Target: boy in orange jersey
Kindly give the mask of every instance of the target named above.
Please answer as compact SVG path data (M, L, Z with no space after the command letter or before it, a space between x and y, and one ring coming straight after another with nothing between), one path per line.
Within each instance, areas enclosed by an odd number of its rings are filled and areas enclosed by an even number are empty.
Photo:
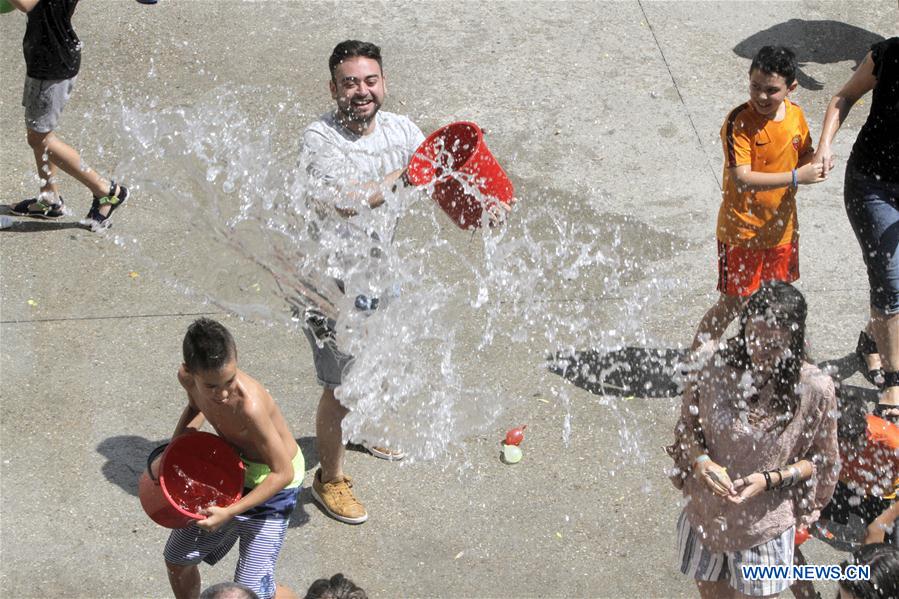
M798 259L798 237L795 195L798 185L817 183L827 178L822 163L811 163L814 152L808 127L801 109L786 98L797 87L795 54L787 48L766 46L759 50L750 67L750 100L730 112L720 132L725 157L723 195L717 223L719 300L706 312L699 325L691 349L696 350L706 339L718 340L739 312L746 298L757 290L761 282L769 280L792 282L799 278Z

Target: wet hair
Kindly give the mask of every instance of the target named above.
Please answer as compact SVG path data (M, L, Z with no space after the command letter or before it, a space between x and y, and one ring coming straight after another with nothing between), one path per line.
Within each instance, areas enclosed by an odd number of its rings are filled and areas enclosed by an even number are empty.
M235 342L229 331L222 325L213 319L201 318L191 324L184 338L182 346L184 363L190 372L213 371L218 371L231 359L236 359L237 354Z
M367 599L367 595L365 591L360 588L342 574L338 573L333 576L329 579L322 578L315 581L309 588L306 593L306 599Z
M783 413L794 412L798 399L797 386L799 382L802 364L805 358L805 332L807 312L807 304L801 292L787 282L771 281L762 284L758 290L749 298L740 315L738 335L729 342L723 356L730 365L743 370L751 369L751 360L747 352L746 329L750 321L757 317L764 318L768 324L790 331L789 353L776 365L773 378L775 394L774 407Z
M202 592L199 599L259 599L259 596L250 588L242 584L234 582L222 582L209 587Z
M870 578L866 580L843 580L838 583L840 588L850 593L858 599L885 599L899 597L899 548L885 543L874 543L863 546L854 552L851 559L843 562L840 567L845 571L848 565L866 565L870 567Z
M329 59L329 69L331 74L332 80L335 80L335 75L337 67L347 59L360 56L374 60L378 63L379 67L383 70L381 51L379 47L373 43L354 40L346 40L337 45L334 49Z
M796 78L797 65L796 60L795 53L788 48L781 46L764 46L757 53L753 59L749 70L750 76L754 69L770 75L779 75L783 77L787 85L792 85Z

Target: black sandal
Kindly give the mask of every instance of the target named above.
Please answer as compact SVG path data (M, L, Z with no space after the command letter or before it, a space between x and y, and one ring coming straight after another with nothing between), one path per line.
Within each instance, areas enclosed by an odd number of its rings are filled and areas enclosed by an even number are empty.
M108 220L112 215L114 211L124 203L129 194L128 189L124 186L111 181L108 195L103 197L94 196L91 207L86 217L82 222L89 225L94 232L108 228L111 224ZM110 205L109 213L105 216L100 213L100 208L105 205Z
M51 219L56 219L65 215L65 204L61 197L59 197L59 202L54 204L48 203L38 198L33 198L22 201L14 205L10 206L10 210L13 214L38 218Z
M856 350L856 354L860 362L861 367L860 369L865 379L870 383L880 389L885 387L884 372L882 368L867 369L867 364L866 357L872 354L878 353L876 343L872 337L863 329L859 335Z

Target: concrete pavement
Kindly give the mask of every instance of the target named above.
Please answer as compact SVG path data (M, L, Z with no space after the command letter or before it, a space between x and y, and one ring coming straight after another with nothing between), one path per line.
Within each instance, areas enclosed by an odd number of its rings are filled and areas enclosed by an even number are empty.
M121 128L123 108L140 115L215 107L215 97L236 97L252 128L276 121L271 140L286 165L305 124L329 108L326 64L333 45L346 38L370 39L383 47L390 91L387 109L409 114L426 132L455 119L473 120L489 130L489 145L519 185L521 219L541 201L576 222L590 222L621 242L604 248L615 258L544 298L547 311L577 310L592 328L558 333L557 341L583 350L614 339L622 345L676 348L687 344L701 315L714 299L714 229L721 164L718 131L726 112L746 99L748 60L733 51L740 42L783 23L794 23L788 45L852 47L840 23L888 37L897 33L896 2L842 3L471 2L348 4L222 0L163 0L150 7L128 0L95 0L80 4L73 23L85 46L79 83L59 131L96 169L128 181L147 164L168 164ZM76 216L51 224L31 221L0 231L0 433L0 595L11 597L166 597L169 592L161 555L167 533L145 517L136 498L136 480L148 450L169 436L184 401L175 377L184 329L199 314L214 314L234 330L244 369L268 385L302 443L310 478L317 461L312 440L318 391L306 342L293 330L239 319L202 300L202 292L226 292L227 283L201 231L186 222L177 191L157 192L144 183L104 236L75 227ZM542 367L542 357L559 348L535 346L461 356L459 368L477 377L490 376L511 402L492 432L472 437L441 461L394 465L351 451L347 461L372 520L357 528L328 519L304 493L279 561L278 579L301 593L314 579L342 571L375 597L686 597L696 589L675 570L674 528L681 500L663 474L677 406L676 397L602 397L569 384ZM867 285L860 253L842 209L842 167L828 182L800 190L802 288L811 306L809 338L816 361L833 361L849 355L867 314ZM13 202L34 192L32 155L24 140L21 105L23 14L0 15L0 76L1 202ZM837 52L838 62L809 62L802 68L823 87L796 92L816 141L825 105L850 74L854 61ZM528 422L524 462L512 468L499 463L497 443L506 427ZM846 158L869 105L856 106L837 139L837 154ZM79 186L64 176L62 192L80 217L90 200ZM845 557L814 541L806 545L811 563L837 563ZM207 583L231 578L235 555L202 575ZM447 228L449 243L481 257L469 235ZM158 173L160 185L182 181L174 162ZM615 295L605 294L604 275L622 283ZM634 438L642 456L621 446ZM846 384L865 387L857 373Z

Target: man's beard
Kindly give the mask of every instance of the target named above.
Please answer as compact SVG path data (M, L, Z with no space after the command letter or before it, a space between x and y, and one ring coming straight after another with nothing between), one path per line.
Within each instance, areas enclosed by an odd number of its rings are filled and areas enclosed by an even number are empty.
M366 115L360 115L355 113L352 103L343 106L338 103L338 111L341 118L344 122L358 124L367 125L371 123L381 108L381 104L373 99L371 101L374 108L370 114Z

